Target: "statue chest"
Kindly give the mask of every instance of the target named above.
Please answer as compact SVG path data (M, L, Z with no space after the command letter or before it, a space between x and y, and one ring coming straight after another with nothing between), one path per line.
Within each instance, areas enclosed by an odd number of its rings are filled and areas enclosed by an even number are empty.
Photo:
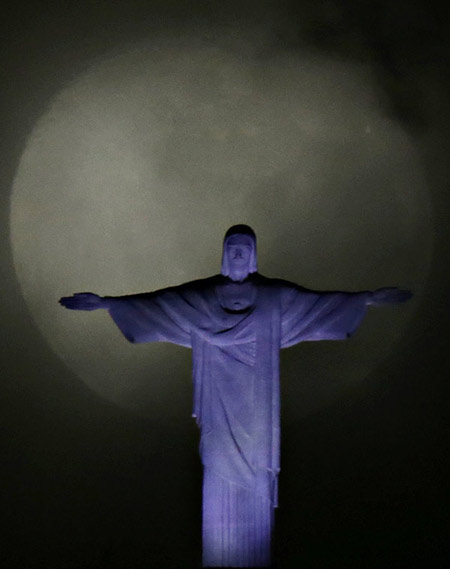
M220 304L226 311L237 312L246 311L255 305L257 290L253 283L233 283L231 282L216 286L216 291Z

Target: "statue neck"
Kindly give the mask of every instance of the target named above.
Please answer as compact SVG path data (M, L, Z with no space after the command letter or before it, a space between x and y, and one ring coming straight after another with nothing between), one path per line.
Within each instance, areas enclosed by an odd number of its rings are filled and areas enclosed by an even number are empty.
M248 269L244 268L246 269L241 270L231 269L230 272L228 276L232 281L237 282L243 282L249 275Z

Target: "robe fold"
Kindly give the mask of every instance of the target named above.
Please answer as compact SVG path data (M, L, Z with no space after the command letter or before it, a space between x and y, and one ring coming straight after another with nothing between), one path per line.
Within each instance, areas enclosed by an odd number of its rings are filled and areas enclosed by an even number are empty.
M130 343L169 342L192 348L193 356L194 401L193 412L201 431L200 453L204 469L203 492L203 567L263 567L271 564L271 537L273 526L273 510L277 505L277 484L280 467L280 421L279 350L304 341L345 339L355 331L365 314L368 293L314 292L283 280L266 278L256 273L247 278L256 289L256 301L245 310L230 311L219 293L219 286L229 279L220 275L149 293L110 298L110 316Z

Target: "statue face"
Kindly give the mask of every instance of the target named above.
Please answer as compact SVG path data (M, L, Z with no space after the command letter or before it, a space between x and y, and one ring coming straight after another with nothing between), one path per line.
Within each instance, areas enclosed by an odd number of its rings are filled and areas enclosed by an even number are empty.
M230 228L224 238L221 273L235 281L243 281L251 273L257 272L256 236L249 226L242 225L238 225Z
M247 236L243 235L236 235L230 238L226 246L226 252L230 266L241 270L249 266L249 263L252 249L251 242Z

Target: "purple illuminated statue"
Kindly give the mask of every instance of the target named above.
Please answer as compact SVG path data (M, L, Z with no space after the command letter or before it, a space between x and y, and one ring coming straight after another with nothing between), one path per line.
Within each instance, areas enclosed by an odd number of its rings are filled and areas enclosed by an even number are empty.
M203 489L203 567L265 567L271 565L271 537L277 500L277 484L279 469L280 422L279 387L279 350L304 341L347 339L357 328L369 307L403 302L411 297L411 292L394 288L383 288L373 292L315 292L284 280L267 278L257 272L256 238L252 229L244 224L229 228L224 240L221 274L208 278L148 293L117 297L102 297L92 293L81 293L59 300L67 308L77 310L107 309L111 318L131 343L170 342L193 349L194 413L201 432L200 453L204 468Z

